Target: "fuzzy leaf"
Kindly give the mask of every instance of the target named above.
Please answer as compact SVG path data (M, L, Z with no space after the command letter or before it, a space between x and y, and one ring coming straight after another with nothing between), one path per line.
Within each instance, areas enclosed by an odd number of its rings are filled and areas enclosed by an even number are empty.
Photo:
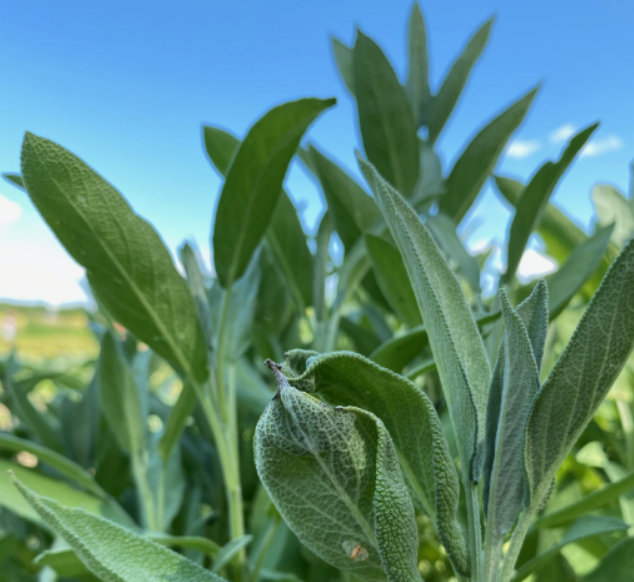
M431 108L427 122L430 143L434 143L450 116L463 90L473 66L481 54L488 41L493 20L489 20L474 34L457 60L453 64L436 96L432 99Z
M386 575L390 582L412 582L421 580L417 570L418 537L412 502L402 476L392 441L382 422L369 412L353 407L328 407L311 395L292 388L275 364L270 363L278 384L278 392L261 417L256 428L255 443L256 467L263 484L288 525L305 545L328 563L368 581L383 581Z
M417 128L423 124L428 113L427 109L431 99L430 90L428 82L428 64L427 43L424 19L419 6L415 3L411 12L408 29L408 59L409 63L406 89Z
M354 50L354 83L359 115L359 123L365 151L367 156L384 178L406 197L412 194L417 181L419 166L419 150L415 124L405 92L384 53L370 38L359 32Z
M197 318L195 303L187 285L174 266L169 252L152 226L136 214L114 188L73 154L51 141L26 133L22 150L22 173L29 196L57 237L74 259L85 268L89 282L111 314L137 337L189 376L203 382L207 376L207 362L204 336Z
M359 158L361 168L374 192L379 206L401 253L421 311L449 410L455 434L460 436L459 443L462 465L470 468L472 478L477 481L480 475L484 442L484 426L490 377L490 366L482 339L459 282L445 260L429 232L412 208L391 186L384 181L371 164Z
M634 239L632 239L611 266L581 319L569 343L555 365L537 396L530 415L527 429L525 459L530 487L531 499L542 497L557 469L589 421L625 363L634 345L634 295L631 291L634 285Z
M66 507L51 499L41 496L15 478L15 483L22 494L43 519L57 534L62 536L93 574L105 582L167 582L176 580L184 582L221 582L223 579L211 573L180 555L145 538L130 530L80 509Z
M523 120L538 90L534 89L515 102L484 127L467 146L454 165L446 181L446 192L440 199L440 209L457 223L461 221L476 199L478 195L494 168L508 141Z
M431 401L415 384L361 356L350 352L335 352L312 357L310 352L292 351L287 354L290 368L303 372L296 377L289 378L289 382L296 387L317 393L333 405L357 406L379 417L392 437L405 478L416 505L431 518L456 570L467 576L469 567L464 533L456 518L460 489L458 477L440 421Z
M557 184L583 146L599 125L595 124L578 133L571 139L559 161L555 162L547 162L538 170L524 189L518 202L516 210L509 232L507 266L503 278L506 283L514 276L527 243L531 234L538 224L546 206L549 198Z

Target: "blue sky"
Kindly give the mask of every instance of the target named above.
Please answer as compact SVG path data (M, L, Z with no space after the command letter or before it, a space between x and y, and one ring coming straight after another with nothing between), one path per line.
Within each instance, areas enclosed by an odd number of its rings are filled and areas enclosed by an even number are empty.
M201 124L215 124L243 135L257 118L275 104L305 96L338 97L338 105L320 117L307 136L358 176L353 151L360 143L353 104L337 74L331 51L330 35L352 44L356 25L376 40L390 57L401 79L405 72L405 29L412 1L255 0L164 3L133 2L16 1L0 3L0 96L0 171L18 171L21 140L25 129L46 137L75 152L119 189L137 211L153 223L173 250L186 238L195 238L205 251L220 183L204 156L201 144ZM571 128L580 129L599 119L601 123L590 147L570 171L552 199L588 228L592 223L591 188L597 182L610 182L626 192L629 182L629 163L634 157L634 126L630 112L634 88L631 35L634 24L634 5L628 0L567 1L515 0L446 1L421 3L427 26L432 90L436 90L446 71L472 32L491 15L497 15L491 39L439 144L444 168L449 168L468 139L497 112L540 81L544 85L497 171L526 179L543 160L558 156L564 143L554 138ZM82 300L81 271L60 248L24 194L3 182L0 186L0 298L59 303ZM491 239L503 241L509 216L489 191L473 213L481 224L469 239L472 244ZM293 167L287 181L310 230L320 211L320 194L299 167Z

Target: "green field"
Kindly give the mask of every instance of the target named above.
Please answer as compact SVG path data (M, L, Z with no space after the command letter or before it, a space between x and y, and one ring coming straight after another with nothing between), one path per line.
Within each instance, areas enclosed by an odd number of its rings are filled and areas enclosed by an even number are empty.
M88 325L89 318L85 309L76 307L55 309L47 306L30 306L0 303L0 356L6 356L13 348L23 358L38 360L57 358L83 359L97 355L98 343ZM14 328L15 332L11 333L10 328Z

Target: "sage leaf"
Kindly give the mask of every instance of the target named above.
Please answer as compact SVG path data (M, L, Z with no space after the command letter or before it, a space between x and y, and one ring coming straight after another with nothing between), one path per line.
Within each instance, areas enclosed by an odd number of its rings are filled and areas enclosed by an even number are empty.
M474 64L480 56L488 40L493 22L492 18L480 28L469 41L462 53L452 66L444 80L440 89L431 101L431 109L427 122L429 134L429 141L432 145L436 140L452 112L464 88Z
M539 168L523 191L517 205L516 211L511 224L509 234L506 272L503 277L504 282L509 282L515 273L527 243L531 234L538 224L547 202L555 187L578 153L599 125L595 124L580 132L571 139L560 159L556 162L547 162Z
M428 60L427 43L424 19L419 5L415 2L410 16L408 28L408 71L406 89L416 126L419 127L425 123L427 116L427 110L431 97L428 81Z
M24 182L22 176L16 173L2 173L2 177L14 186L22 190L25 190Z
M460 457L465 468L470 467L471 476L475 481L479 480L484 449L484 428L490 372L490 366L482 339L459 282L445 260L429 232L415 212L401 196L382 178L371 164L359 158L359 164L375 195L379 206L401 253L421 311L449 410L455 435L460 435L459 444Z
M550 561L555 558L562 548L569 544L585 539L611 532L627 530L628 525L620 519L609 516L594 516L586 516L573 523L564 534L561 540L534 558L522 564L516 571L510 582L521 582L533 572L538 570L543 567Z
M207 378L207 361L204 337L197 316L194 301L187 285L176 269L168 251L152 226L134 212L115 189L77 157L53 142L27 132L22 146L22 172L29 196L57 237L74 259L86 269L88 280L109 312L137 337L187 375L201 382Z
M380 288L395 312L409 325L420 325L422 321L419 308L404 265L398 250L388 242L381 238L369 234L364 237L369 257Z
M308 548L330 564L368 581L407 582L421 581L417 568L418 537L412 502L402 476L390 435L380 420L370 413L355 407L329 407L311 395L293 388L276 365L268 362L276 377L278 392L258 422L255 435L255 456L258 473L271 498L291 529Z
M631 209L630 203L620 192L610 185L602 184L598 184L593 187L592 192L592 198L598 219L599 224L604 225L614 224L614 228L611 239L616 245L621 246L634 234L634 213Z
M354 87L353 60L353 48L349 47L335 37L332 37L333 52L339 72L349 92L354 95L355 92Z
M630 473L618 481L609 484L586 495L581 499L574 503L540 517L535 523L536 527L553 528L560 527L601 507L616 499L622 494L634 489L634 473Z
M433 405L425 393L410 381L360 355L349 352L335 352L319 355L301 351L292 351L287 354L287 369L304 372L289 378L289 383L297 388L317 393L332 405L357 406L379 417L392 437L406 482L416 505L430 517L455 569L463 575L468 575L469 567L465 536L457 518L460 488L457 472L439 419Z
M582 287L585 282L599 265L609 245L614 225L599 227L593 236L589 237L573 249L565 263L548 279L549 293L549 304L550 320L554 319L565 308L572 298Z
M596 567L589 573L581 578L581 582L614 582L618 580L627 580L634 569L634 538L629 537L622 540L609 549Z
M611 266L581 319L570 341L537 395L531 411L527 427L525 461L530 487L531 502L540 500L557 469L593 415L626 361L634 345L634 295L631 291L634 284L634 239L632 239Z
M280 194L285 174L302 136L309 126L321 112L335 103L335 99L302 99L275 107L255 123L239 146L226 173L226 177L217 206L213 238L214 262L218 279L223 287L228 287L244 273L252 255L267 229Z
M522 318L511 306L503 289L500 293L500 300L505 326L503 355L504 359L498 417L494 445L488 449L493 455L490 475L485 474L485 489L488 493L487 514L487 528L491 528L499 536L509 532L523 507L526 486L523 468L523 455L526 423L534 397L540 386L539 373L528 332Z
M92 573L104 582L137 582L142 579L151 582L166 582L176 580L187 582L222 582L223 579L176 553L130 530L80 509L67 507L51 499L41 496L15 478L15 483L22 494L47 524L58 534L62 536Z
M117 441L125 452L134 456L140 455L144 451L146 442L145 423L147 412L143 410L140 392L129 365L124 356L120 347L111 332L106 332L102 338L98 366L98 371L102 409Z
M292 201L287 193L283 191L278 200L269 227L266 231L267 242L275 255L277 265L283 273L300 310L304 311L305 307L312 304L312 256L306 242L306 238ZM226 176L232 160L240 145L240 140L231 134L219 128L208 126L203 127L206 152L211 162L222 176Z
M403 88L399 82L393 69L381 49L368 37L358 31L354 52L354 85L357 102L360 128L366 155L385 179L406 197L412 195L417 180L419 168L419 154L417 133L411 109Z
M39 470L29 469L16 462L0 458L0 506L22 517L38 524L44 523L41 517L33 508L20 494L13 484L10 476L11 472L30 486L46 491L60 499L67 505L75 507L81 507L91 513L107 518L127 527L135 527L134 522L115 500L110 497L94 495L96 493L80 490L63 480L57 479L43 473Z
M454 222L447 216L441 213L432 216L428 216L427 225L434 237L438 245L444 252L451 266L455 267L458 273L466 280L476 297L480 296L480 270L476 260L466 249L463 243L458 236Z
M381 220L381 215L373 199L365 192L362 187L335 163L314 147L310 146L308 151L314 172L320 183L334 222L335 228L346 250L350 249L359 239L362 233L368 231Z
M446 181L446 192L440 199L440 210L459 223L475 201L479 193L493 170L509 139L522 122L537 92L535 88L515 102L483 128L466 147L454 165Z

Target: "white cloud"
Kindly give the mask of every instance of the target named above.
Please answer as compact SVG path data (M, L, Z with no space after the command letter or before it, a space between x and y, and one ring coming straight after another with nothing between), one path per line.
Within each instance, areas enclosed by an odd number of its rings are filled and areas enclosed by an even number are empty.
M537 140L513 140L507 148L506 154L508 157L515 158L524 158L531 155L541 148L541 143Z
M611 134L605 138L594 140L585 145L579 154L583 157L592 157L604 154L609 152L618 150L622 148L624 144L621 138L615 134Z
M518 275L520 279L524 281L530 279L546 275L554 271L558 264L552 259L539 253L539 252L534 249L528 248L524 253L520 261L518 268Z
M0 194L0 226L7 226L20 218L22 211L20 205Z
M550 142L555 143L561 143L570 139L576 132L576 128L571 124L564 124L556 129L550 133L549 138Z

